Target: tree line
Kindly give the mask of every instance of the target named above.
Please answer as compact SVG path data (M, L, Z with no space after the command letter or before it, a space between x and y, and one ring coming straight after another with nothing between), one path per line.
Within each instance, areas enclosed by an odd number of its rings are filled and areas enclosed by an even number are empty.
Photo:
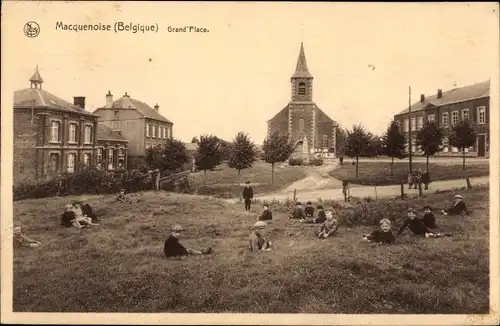
M393 169L394 159L402 159L407 157L407 147L411 146L402 132L399 124L395 121L391 121L385 133L380 137L375 136L361 125L354 125L352 129L345 131L345 140L340 155L345 155L356 160L356 179L358 176L358 164L359 157L372 157L380 155L385 155L391 158L391 175L393 175ZM423 128L417 131L415 139L415 146L422 151L422 155L426 156L426 169L429 170L429 157L438 153L443 149L445 133L435 122L428 121L423 126ZM477 134L468 120L463 120L452 127L449 137L449 144L454 147L458 148L461 152L463 162L462 167L465 171L466 148L467 149L475 144Z
M203 135L193 138L192 142L198 145L194 155L190 157L183 142L176 139L168 140L166 144L147 149L145 159L149 168L159 169L163 175L177 173L183 170L193 157L197 170L204 172L204 179L206 183L207 171L211 171L224 162L231 168L237 170L237 183L240 184L240 171L250 168L260 158L271 165L272 173L272 181L274 184L274 175L275 165L287 161L294 150L288 134L276 132L267 137L264 141L261 154L257 149L255 144L245 132L238 132L231 142L223 140L214 135ZM358 163L360 157L373 157L381 155L385 155L391 158L391 176L393 172L394 159L404 159L407 155L407 144L404 134L396 121L391 121L386 131L382 136L378 136L368 131L360 124L353 125L351 129L339 128L336 137L336 148L329 149L336 152L338 156L346 156L354 159L356 164L356 177L358 177ZM416 145L427 159L427 169L428 171L429 158L442 150L445 133L433 122L426 122L416 135ZM451 145L460 149L463 155L463 169L465 169L465 150L474 145L476 138L476 133L468 121L464 120L453 127L449 139Z

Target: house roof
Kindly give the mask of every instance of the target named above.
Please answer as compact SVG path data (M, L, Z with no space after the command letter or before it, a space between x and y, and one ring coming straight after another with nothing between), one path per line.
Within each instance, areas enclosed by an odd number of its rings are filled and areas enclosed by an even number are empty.
M453 89L442 93L442 97L438 99L436 94L425 98L425 100L423 103L419 101L412 104L411 107L411 111L414 112L420 111L427 107L433 106L437 107L442 106L449 104L458 103L474 99L488 97L490 94L490 81L486 81L474 84L473 84L458 88ZM402 111L396 115L407 114L409 109L407 108Z
M162 115L154 109L147 104L141 101L132 98L126 94L125 95L113 102L113 108L126 109L134 109L138 112L144 117L153 119L169 123L173 123ZM124 98L128 96L128 99ZM126 105L128 101L129 105Z
M114 131L110 128L102 123L98 123L97 134L97 139L107 140L124 141L128 142L128 140L123 137L118 131Z
M94 114L60 98L40 88L43 81L37 66L34 74L29 80L32 84L30 88L14 91L14 107L29 107L33 106L39 108L48 108L59 111L76 113L84 115L95 116Z
M292 78L313 78L312 74L310 73L308 69L304 50L303 43L301 43L301 46L295 72L292 76Z
M71 112L85 115L96 116L90 112L64 100L42 89L34 88L25 88L27 89L18 90L14 92L14 107L30 107L34 104L35 107L40 108L42 107L65 112Z

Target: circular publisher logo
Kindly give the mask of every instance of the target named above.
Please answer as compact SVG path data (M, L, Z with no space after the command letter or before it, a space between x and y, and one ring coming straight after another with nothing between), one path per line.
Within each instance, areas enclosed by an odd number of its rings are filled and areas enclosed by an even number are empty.
M40 27L37 22L32 21L30 21L26 23L24 27L24 32L27 37L32 38L36 37L39 35L40 31Z

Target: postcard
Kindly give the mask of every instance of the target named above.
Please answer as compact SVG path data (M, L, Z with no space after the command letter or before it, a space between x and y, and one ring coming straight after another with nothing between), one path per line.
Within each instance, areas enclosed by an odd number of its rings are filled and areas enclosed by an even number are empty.
M490 325L499 323L499 80L499 5L495 3L193 2L103 1L4 1L2 8L2 53L1 158L2 322L42 324L381 325Z

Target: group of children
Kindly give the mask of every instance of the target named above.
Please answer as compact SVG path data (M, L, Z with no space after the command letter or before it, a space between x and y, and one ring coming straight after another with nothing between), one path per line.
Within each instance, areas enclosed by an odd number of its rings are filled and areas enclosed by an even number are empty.
M424 189L427 190L429 185L431 181L430 179L430 175L428 171L424 171L420 168L408 173L408 185L410 190L413 186L415 190L419 184L424 184Z

